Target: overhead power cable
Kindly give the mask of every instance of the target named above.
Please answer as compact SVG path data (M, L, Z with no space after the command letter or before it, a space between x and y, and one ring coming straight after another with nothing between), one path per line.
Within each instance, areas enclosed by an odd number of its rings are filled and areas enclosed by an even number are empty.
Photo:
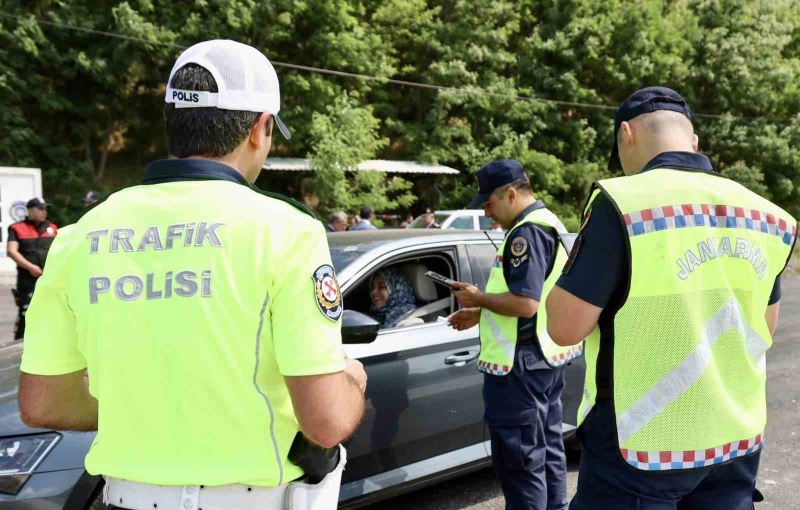
M616 111L617 107L612 105L559 100L530 96L507 94L492 92L482 88L469 88L448 86L410 81L315 67L291 63L270 60L273 65L279 67L313 73L336 76L416 88L457 93L471 95L475 95L529 102L537 102L559 106L609 111ZM34 16L24 16L0 12L0 17L15 19L19 21L35 19L39 24L60 28L147 44L172 47L185 50L188 46L162 41L153 41L143 37L132 36L115 32L105 31L45 20ZM727 117L738 120L753 121L771 119L765 116L750 116L697 113L693 113L693 117L713 119L722 119Z

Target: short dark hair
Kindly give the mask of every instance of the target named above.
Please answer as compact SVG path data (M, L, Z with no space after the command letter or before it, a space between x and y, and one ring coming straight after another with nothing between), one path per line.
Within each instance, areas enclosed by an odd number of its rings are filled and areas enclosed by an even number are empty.
M193 108L177 108L171 103L165 103L164 113L169 154L179 158L183 158L195 155L218 157L230 153L245 139L261 113L247 111L225 110L211 107ZM197 64L187 64L175 72L170 83L171 87L175 89L218 92L217 82L209 71Z
M499 195L503 194L507 189L512 188L523 192L528 194L532 194L532 188L528 179L520 179L502 186L494 190L493 193Z
M373 215L373 209L370 207L362 207L360 210L360 217L363 219L368 219L372 217Z

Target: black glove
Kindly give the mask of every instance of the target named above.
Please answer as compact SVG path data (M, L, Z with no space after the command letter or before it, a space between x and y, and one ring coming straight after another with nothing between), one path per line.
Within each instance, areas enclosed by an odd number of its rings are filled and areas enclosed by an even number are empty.
M306 476L306 483L315 484L321 482L324 477L335 469L339 462L339 450L338 446L326 449L311 442L300 432L298 432L291 446L288 457L291 462L302 468Z

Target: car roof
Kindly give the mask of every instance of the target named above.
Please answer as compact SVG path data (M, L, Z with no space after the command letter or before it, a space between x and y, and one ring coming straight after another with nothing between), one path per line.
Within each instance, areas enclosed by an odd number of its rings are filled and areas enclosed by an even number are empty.
M351 260L347 262L341 267L337 267L337 274L340 283L344 288L348 286L351 278L365 264L384 254L406 249L435 245L450 245L474 242L497 243L503 241L503 232L481 231L462 229L377 229L375 230L328 233L328 241L331 252L350 252Z
M481 209L460 209L458 210L438 210L433 212L436 214L451 214L449 215L461 213L473 214L477 213L482 215L485 212Z
M328 233L328 242L331 249L359 245L359 251L369 251L380 246L384 246L390 244L396 247L417 244L421 241L428 243L479 240L487 240L487 233L495 240L503 240L503 232L469 230L465 229L377 229L373 230L352 231Z

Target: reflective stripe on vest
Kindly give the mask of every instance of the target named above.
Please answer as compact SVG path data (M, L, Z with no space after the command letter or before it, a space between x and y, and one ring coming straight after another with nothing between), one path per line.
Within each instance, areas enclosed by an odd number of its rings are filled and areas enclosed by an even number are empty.
M518 318L501 315L482 308L480 322L481 352L478 363L478 369L486 373L503 376L511 372L517 343L518 325ZM545 361L542 368L562 366L583 353L583 343L574 346L562 347L554 343L547 332L545 303L547 295L560 275L568 256L566 249L561 242L556 242L556 259L552 268L544 283L538 312L536 333ZM526 224L535 224L556 230L560 238L567 233L566 229L554 214L546 208L539 208L528 214L508 232L511 233L520 226ZM494 265L491 270L485 293L500 294L510 292L503 273L503 257L505 244L509 237L508 234L499 247Z
M601 181L594 186L611 200L627 230L630 249L630 283L627 298L613 320L613 395L618 440L622 458L638 469L652 471L690 469L719 463L760 450L766 419L766 352L773 342L764 317L774 281L786 265L796 238L796 222L785 211L734 182L712 174L661 168L633 176ZM595 402L600 335L595 331L587 342L586 389L578 416L581 423Z

